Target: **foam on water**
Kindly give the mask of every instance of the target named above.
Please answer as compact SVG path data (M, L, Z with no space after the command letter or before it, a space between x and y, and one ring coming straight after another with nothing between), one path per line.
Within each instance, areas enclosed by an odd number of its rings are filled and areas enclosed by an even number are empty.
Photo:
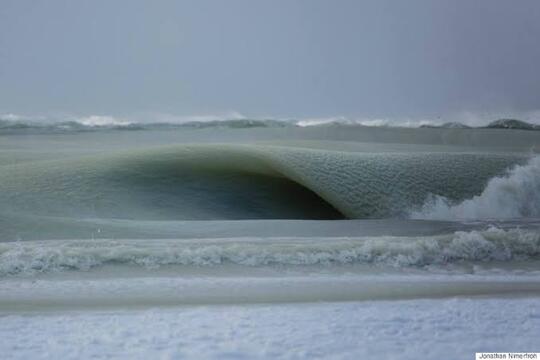
M234 264L244 266L296 266L348 264L374 264L393 267L440 265L464 261L478 262L520 260L535 258L540 254L540 236L539 232L516 229L504 230L493 227L483 231L460 231L445 235L417 237L393 237L389 236L344 238L245 238L178 240L56 240L0 243L0 275L31 274L64 270L85 270L106 265L132 265L151 268L167 265L217 266L224 264Z
M410 217L420 219L482 219L491 218L495 219L533 217L540 217L540 157L534 157L525 165L513 167L506 175L497 177L491 179L481 194L456 204L444 196L432 195L426 202L421 210L413 213Z

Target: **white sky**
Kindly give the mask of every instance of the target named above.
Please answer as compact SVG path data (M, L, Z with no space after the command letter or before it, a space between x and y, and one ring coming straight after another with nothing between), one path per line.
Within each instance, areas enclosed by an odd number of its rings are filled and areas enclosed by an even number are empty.
M540 109L540 0L427 0L423 1L339 0L196 0L190 1L90 0L0 0L0 113L46 114L51 113L108 114L116 115L144 113L199 114L238 112L252 116L300 117L340 115L344 116L391 117L435 116L459 112L526 112Z

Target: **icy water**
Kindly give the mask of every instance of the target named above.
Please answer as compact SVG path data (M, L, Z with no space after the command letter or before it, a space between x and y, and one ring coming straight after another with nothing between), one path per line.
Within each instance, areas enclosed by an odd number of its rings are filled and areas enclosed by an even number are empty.
M338 303L364 301L382 311L390 306L386 300L401 300L416 308L424 301L447 303L451 298L495 298L505 304L526 300L502 300L526 297L529 305L537 309L540 284L540 160L536 153L540 140L540 132L519 130L370 128L361 126L322 126L306 127L225 123L202 127L151 126L89 127L59 125L44 127L21 126L0 128L0 312L16 326L26 326L18 314L98 310L99 314L84 320L92 324L104 313L184 306L239 306L251 315L256 304L275 304L277 311L291 312L296 303L332 302L345 312L356 311ZM296 313L301 317L313 310L304 307Z

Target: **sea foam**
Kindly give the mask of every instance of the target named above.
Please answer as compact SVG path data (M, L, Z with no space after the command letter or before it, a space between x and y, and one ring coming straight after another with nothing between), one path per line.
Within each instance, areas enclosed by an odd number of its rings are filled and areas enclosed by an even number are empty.
M456 204L445 197L436 195L431 195L421 209L411 215L412 218L423 219L482 219L495 218L502 219L526 217L540 217L540 157L533 157L526 165L519 165L514 167L503 176L495 177L490 180L481 194Z
M405 237L381 236L376 237L338 238L241 238L182 240L173 239L159 240L56 240L0 243L0 276L23 274L28 275L66 270L78 270L85 271L105 265L131 265L152 268L168 265L216 266L230 264L252 267L257 266L308 266L312 265L327 266L343 264L371 264L394 267L441 265L462 261L484 262L489 261L504 261L536 258L540 253L540 234L535 231L512 229L505 230L492 227L482 231L459 231L449 234L433 236Z

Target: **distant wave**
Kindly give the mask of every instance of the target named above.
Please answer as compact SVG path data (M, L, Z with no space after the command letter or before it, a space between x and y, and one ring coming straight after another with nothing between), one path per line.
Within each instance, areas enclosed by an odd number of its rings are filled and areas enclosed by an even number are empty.
M534 157L525 165L513 167L505 176L496 177L491 179L481 194L472 198L456 203L443 196L437 195L430 196L421 210L413 213L412 218L433 219L464 219L507 218L540 217L540 157Z
M156 119L143 120L139 119L127 119L101 115L93 115L85 117L68 117L60 119L41 117L26 117L13 114L0 115L0 133L12 134L29 132L40 133L51 133L82 132L112 130L144 130L178 128L194 129L217 128L243 129L248 128L307 127L392 127L415 128L464 129L484 128L493 129L539 130L540 126L515 119L500 119L483 126L472 126L457 121L441 123L434 120L358 119L343 117L313 118L302 119L268 118L248 118L236 113L229 116L199 116L183 117L161 116Z
M329 117L327 118L315 118L295 120L294 122L297 126L304 127L331 127L340 126L349 127L353 126L370 127L395 127L416 128L425 126L429 126L435 122L428 120L405 120L377 119L378 118L372 119L369 118L365 119L358 119L343 117Z
M18 116L13 114L0 115L0 131L13 133L18 131L35 132L59 132L88 131L102 129L132 129L139 128L139 125L125 120L119 119L109 116L93 116L77 118L71 118L59 120L49 119L45 118L27 117Z
M22 274L29 275L66 270L88 270L105 265L132 265L150 268L173 265L217 266L224 264L235 264L245 266L284 265L298 266L344 264L376 264L396 267L442 265L462 261L505 261L537 258L540 254L540 236L539 232L516 229L504 230L494 227L481 231L460 231L445 235L418 237L391 237L387 236L348 238L267 238L263 239L249 238L178 240L58 240L0 243L0 276Z
M499 119L491 122L486 125L471 126L461 122L455 121L441 123L437 121L429 120L404 120L396 121L384 119L351 119L340 117L334 118L300 120L295 123L300 127L317 126L354 126L377 127L393 127L416 128L451 129L502 129L525 130L540 130L540 125L532 124L521 120L513 119Z
M143 130L177 128L190 128L194 129L213 128L229 128L233 129L265 127L278 127L295 126L294 122L270 119L228 118L202 117L187 117L179 119L172 119L160 121L139 121L127 120L110 116L92 116L76 118L69 118L66 120L42 119L28 118L7 114L10 116L4 115L0 115L0 132L9 133L25 132L44 133L86 132L93 131L116 130Z
M472 128L472 127L459 122L447 122L439 125L435 124L424 124L419 127L423 128L438 128L457 129L468 129Z

